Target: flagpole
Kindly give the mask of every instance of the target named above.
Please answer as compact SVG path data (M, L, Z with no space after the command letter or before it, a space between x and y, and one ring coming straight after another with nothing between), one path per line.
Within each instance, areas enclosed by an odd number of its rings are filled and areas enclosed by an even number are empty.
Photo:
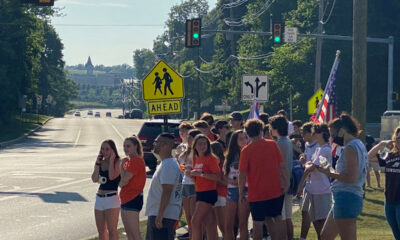
M325 87L324 93L319 103L319 106L317 112L315 116L316 117L316 121L318 121L318 118L320 114L323 104L323 102L325 98L327 93L327 89L331 80L332 80L332 76L336 65L340 55L340 50L337 50L336 52L336 56L334 62L329 76L328 81Z

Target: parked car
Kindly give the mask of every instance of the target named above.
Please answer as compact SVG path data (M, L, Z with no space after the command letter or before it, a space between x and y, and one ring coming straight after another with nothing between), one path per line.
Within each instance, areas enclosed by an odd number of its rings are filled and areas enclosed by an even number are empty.
M93 111L92 110L88 110L87 116L88 115L93 115Z
M100 112L96 112L95 115L95 117L100 117Z
M74 116L79 117L81 116L80 112L78 111L76 112L75 112Z
M106 112L106 117L111 117L112 116L111 112Z
M140 139L143 146L144 159L146 164L150 169L151 171L155 171L157 166L157 159L151 151L153 148L153 144L155 139L160 133L164 132L164 120L149 120L144 122L138 134L139 139ZM182 141L179 135L179 131L178 127L182 120L168 120L168 132L173 134L175 138L175 147L179 145Z

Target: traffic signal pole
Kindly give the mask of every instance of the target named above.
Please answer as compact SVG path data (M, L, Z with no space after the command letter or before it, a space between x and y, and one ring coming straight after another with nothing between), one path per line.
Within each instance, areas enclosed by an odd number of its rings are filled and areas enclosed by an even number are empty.
M378 38L366 37L367 42L384 44L388 44L388 85L387 106L387 110L392 110L393 108L392 96L393 90L393 65L394 43L394 39L392 35L387 38ZM346 41L353 41L353 37L351 36L334 35L316 34L298 34L298 37L314 38L321 39L337 40ZM213 33L238 34L254 34L266 36L272 36L271 32L246 31L233 30L202 30L202 32L207 33Z

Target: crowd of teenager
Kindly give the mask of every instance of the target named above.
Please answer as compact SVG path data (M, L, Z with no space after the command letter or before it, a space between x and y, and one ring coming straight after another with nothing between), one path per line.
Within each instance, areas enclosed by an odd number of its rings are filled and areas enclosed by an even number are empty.
M369 139L366 145L359 139L359 124L353 117L345 113L328 123L288 121L285 111L281 110L274 117L264 113L257 119L244 120L240 112L231 112L229 120L214 121L214 116L205 112L200 119L192 123L182 122L178 128L182 143L175 147L174 134L162 133L154 140L154 152L161 161L153 175L147 196L142 195L147 177L141 142L136 136L126 138L123 145L125 157L119 157L114 141L108 140L103 142L93 170L92 181L100 184L95 201L95 219L100 239L118 239L117 225L120 213L128 239L142 239L139 224L139 213L146 197L145 214L147 218L146 240L175 239L175 231L182 213L186 216L188 232L179 239L208 240L218 240L218 229L225 240L244 239L261 239L265 237L273 240L294 239L292 218L293 198L301 198L300 208L302 217L300 239L306 239L312 222L319 239L332 240L339 236L345 240L357 239L357 218L362 212L365 182L371 168L378 179L381 167L385 167L385 213L395 239L400 240L400 127L394 131L392 139L378 143ZM297 163L304 171L300 180L295 186L292 171ZM250 214L253 221L250 232L248 221Z

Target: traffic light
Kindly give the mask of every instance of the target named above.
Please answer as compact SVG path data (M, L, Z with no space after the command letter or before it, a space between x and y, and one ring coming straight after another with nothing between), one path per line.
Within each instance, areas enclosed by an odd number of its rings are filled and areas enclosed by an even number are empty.
M393 92L392 95L392 101L398 101L399 99L399 93L395 92Z
M200 47L201 43L201 18L196 18L194 19L186 20L186 29L185 42L185 46L189 48L198 47Z
M272 35L273 39L273 43L281 43L282 41L282 25L280 24L275 24L277 23L273 24L273 31Z

